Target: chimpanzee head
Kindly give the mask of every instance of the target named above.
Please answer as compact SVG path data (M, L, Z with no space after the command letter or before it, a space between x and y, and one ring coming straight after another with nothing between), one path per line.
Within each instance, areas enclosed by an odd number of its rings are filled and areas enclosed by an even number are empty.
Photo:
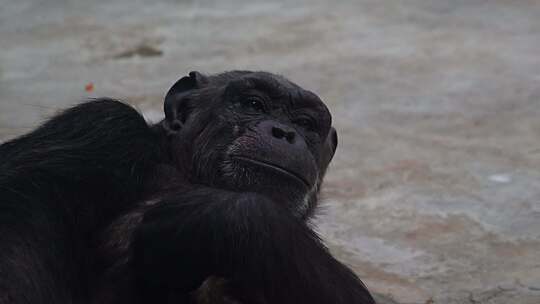
M202 184L242 192L254 192L269 196L299 216L306 217L310 214L316 202L316 197L324 174L337 146L337 134L331 123L331 116L327 108L318 96L279 76L265 72L233 71L207 77L195 71L177 81L166 95L164 108L166 117L162 125L168 135L170 153L176 165L192 183Z

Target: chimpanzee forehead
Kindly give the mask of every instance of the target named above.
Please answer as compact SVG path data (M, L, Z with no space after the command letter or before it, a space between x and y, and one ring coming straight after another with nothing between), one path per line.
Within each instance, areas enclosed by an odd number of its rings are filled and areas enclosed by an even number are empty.
M281 76L265 72L254 72L254 73L246 75L244 77L246 89L254 89L262 92L269 96L273 100L287 101L287 106L294 108L312 108L327 112L328 112L326 106L318 96L312 92L304 89L292 82Z

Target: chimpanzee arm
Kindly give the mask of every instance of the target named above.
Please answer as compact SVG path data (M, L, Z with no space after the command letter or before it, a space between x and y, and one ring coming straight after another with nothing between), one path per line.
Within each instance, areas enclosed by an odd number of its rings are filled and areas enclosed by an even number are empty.
M172 296L167 292L173 289L176 294L185 294L197 288L208 276L213 275L229 279L233 289L243 293L234 296L245 303L374 303L369 293L355 274L332 257L315 233L300 219L293 216L278 204L258 194L228 192L207 188L168 197L146 213L141 224L136 232L133 247L135 270L140 289L146 301L164 300Z

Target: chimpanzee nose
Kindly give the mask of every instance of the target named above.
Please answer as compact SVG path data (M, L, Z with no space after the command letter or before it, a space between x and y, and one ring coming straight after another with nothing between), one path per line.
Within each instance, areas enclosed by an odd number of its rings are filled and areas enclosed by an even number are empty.
M287 128L284 126L274 126L271 128L272 136L278 139L284 139L288 142L292 144L295 142L296 133L294 130Z

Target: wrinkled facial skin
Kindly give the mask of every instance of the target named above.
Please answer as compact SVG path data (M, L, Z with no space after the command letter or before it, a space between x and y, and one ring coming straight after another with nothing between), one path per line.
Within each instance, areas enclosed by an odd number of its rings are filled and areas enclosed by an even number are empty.
M179 167L185 166L187 159L192 164L191 168L183 168L190 173L190 182L242 192L256 192L270 197L301 217L308 217L314 207L319 187L327 167L334 154L337 144L337 135L331 124L331 116L327 108L315 94L302 88L279 76L263 72L230 72L208 77L197 74L190 76L196 88L176 94L168 105L174 105L175 116L166 118L169 127L175 125L178 130L172 132L173 153Z

